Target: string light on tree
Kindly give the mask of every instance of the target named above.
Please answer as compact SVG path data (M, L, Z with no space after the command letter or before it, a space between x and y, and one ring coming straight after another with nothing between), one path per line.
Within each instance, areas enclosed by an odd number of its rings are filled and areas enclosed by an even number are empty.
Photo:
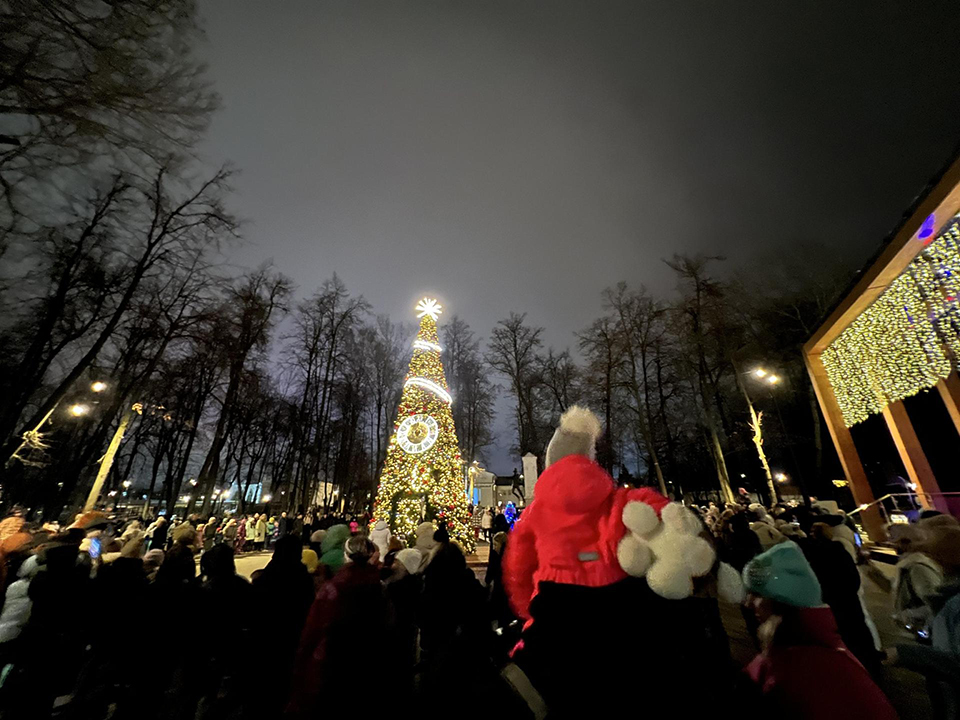
M374 521L385 520L395 535L413 543L417 526L425 519L446 527L451 537L469 553L474 547L474 537L469 525L468 503L464 488L462 464L451 408L452 398L449 392L441 359L436 323L443 309L435 299L425 298L416 305L420 325L403 390L392 437L389 442L374 507Z

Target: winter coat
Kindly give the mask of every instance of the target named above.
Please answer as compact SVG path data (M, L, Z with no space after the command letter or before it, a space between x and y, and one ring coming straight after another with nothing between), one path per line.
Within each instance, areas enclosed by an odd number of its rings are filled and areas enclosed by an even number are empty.
M223 533L223 543L232 548L234 546L237 536L238 529L237 528L237 524L235 520L231 519L224 528Z
M150 548L163 550L165 548L169 526L169 523L165 522L163 523L158 523L154 529L151 539Z
M242 545L246 541L247 535L247 522L241 522L237 524L236 538L239 545Z
M771 648L756 657L746 668L746 673L771 705L769 717L793 717L803 720L846 720L855 716L875 720L895 720L898 715L865 669L843 643L831 610L827 607L797 609L786 617L776 631Z
M286 713L294 717L317 718L321 707L325 716L345 711L354 712L358 701L373 707L382 707L389 703L391 672L371 682L370 676L357 672L351 660L360 660L370 648L377 648L378 660L387 668L395 667L393 650L384 648L384 640L390 630L390 609L380 582L378 567L365 564L351 564L345 566L328 582L323 585L311 607L302 634L292 677L292 689Z
M583 455L570 455L550 466L538 480L536 498L526 509L511 534L504 559L504 584L513 609L520 617L530 618L529 606L542 581L590 587L600 587L613 584L627 577L617 558L617 546L626 533L622 518L623 507L630 501L640 501L649 504L659 513L669 500L649 488L633 489L617 488L612 478L598 464Z
M5 595L5 599L0 617L0 644L13 640L19 636L30 618L32 603L28 593L30 584L39 569L38 557L34 555L25 560L19 569L17 575L18 579L8 586Z
M216 521L210 521L204 525L203 540L202 548L206 551L212 548L215 542L216 532Z
M379 520L370 534L370 539L379 549L381 558L385 558L389 550L389 544L392 536L389 527L385 521Z
M481 525L482 529L491 529L493 526L493 514L489 509L485 511L484 510L481 521Z
M267 711L262 717L278 718L289 687L290 672L305 619L315 595L314 582L301 560L301 546L292 538L279 540L272 558L263 571L252 584L254 591L254 607L258 608L255 617L254 638L270 638L270 648L266 653L267 661L261 665L258 685L264 688L263 706Z
M859 593L861 579L856 566L849 553L841 543L825 539L811 539L801 545L804 554L814 571L821 586L823 602L830 606L841 637L845 645L875 677L880 671L880 656L875 647L873 637L867 624Z
M262 517L257 520L255 525L254 536L254 542L260 543L265 541L267 532L267 523Z
M347 525L340 524L332 526L328 531L321 544L321 553L320 562L325 565L335 572L343 566L345 561L344 550L344 546L347 540L350 536L350 531Z
M908 552L901 557L896 566L896 575L892 591L894 602L894 617L903 624L921 629L925 626L932 614L930 604L943 580L943 572L939 565L923 552Z
M960 693L960 582L953 580L944 584L931 600L931 604L935 612L930 624L930 633L931 645L927 646L914 643L896 645L898 665L924 675L927 679L928 690L942 695L946 689L955 699Z
M252 518L249 518L245 524L245 539L254 543L255 539L255 524Z
M417 528L415 534L416 538L414 547L421 552L424 558L424 563L429 562L429 558L438 543L433 539L436 528L432 522L423 522Z

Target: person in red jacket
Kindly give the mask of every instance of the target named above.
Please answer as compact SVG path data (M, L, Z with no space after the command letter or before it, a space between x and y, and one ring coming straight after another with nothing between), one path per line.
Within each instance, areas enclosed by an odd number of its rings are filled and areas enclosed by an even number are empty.
M525 622L523 635L512 657L550 708L551 717L579 717L597 710L598 687L603 686L603 700L616 708L618 693L626 702L639 675L652 687L681 678L682 653L688 651L668 632L689 621L677 600L691 596L694 578L709 573L716 557L709 544L698 535L703 528L689 510L648 488L618 488L610 475L595 462L595 446L602 427L593 412L575 405L564 414L546 452L546 469L537 482L534 499L521 516L509 538L503 562L503 583L513 611ZM624 652L641 655L626 663Z
M863 666L842 642L831 608L823 603L820 585L812 568L797 545L789 541L775 546L750 561L744 569L743 578L748 594L747 603L756 611L763 651L746 667L746 674L763 696L764 716L796 718L800 720L847 720L851 718L870 718L874 720L895 720L897 713Z

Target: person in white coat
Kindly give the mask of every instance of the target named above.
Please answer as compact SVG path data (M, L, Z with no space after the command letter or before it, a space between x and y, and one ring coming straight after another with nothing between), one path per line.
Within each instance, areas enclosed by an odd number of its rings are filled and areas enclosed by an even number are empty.
M370 534L370 539L379 549L381 558L385 557L389 551L389 545L392 536L388 524L383 520L378 520Z
M23 562L17 573L18 579L9 585L6 591L2 612L0 612L0 644L6 643L16 639L25 627L30 617L32 605L28 592L31 581L39 569L39 562L36 555L32 555Z
M484 536L487 542L492 542L492 535L494 519L494 514L491 507L487 507L483 512L481 523L481 527Z

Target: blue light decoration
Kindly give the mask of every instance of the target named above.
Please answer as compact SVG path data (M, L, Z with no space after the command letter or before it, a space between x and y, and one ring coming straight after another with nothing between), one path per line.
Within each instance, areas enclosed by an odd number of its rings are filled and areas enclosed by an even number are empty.
M925 245L929 244L933 239L935 228L935 214L931 213L923 222L917 236L920 241Z
M512 531L517 518L517 512L515 504L511 501L508 501L505 507L504 511L504 515L509 525Z

